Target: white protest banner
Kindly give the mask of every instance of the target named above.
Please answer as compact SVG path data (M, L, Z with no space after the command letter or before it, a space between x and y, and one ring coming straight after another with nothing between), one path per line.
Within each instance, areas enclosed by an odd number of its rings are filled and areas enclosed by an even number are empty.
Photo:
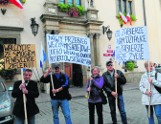
M91 64L91 54L90 45L90 41L88 37L83 37L68 35L55 35L47 34L46 37L47 40L48 54L49 63L65 62L81 64L81 65L90 66Z
M147 35L147 29L144 25L143 27L139 27L123 28L115 32L115 60L119 62L124 62L130 60L148 60L149 58L148 40Z

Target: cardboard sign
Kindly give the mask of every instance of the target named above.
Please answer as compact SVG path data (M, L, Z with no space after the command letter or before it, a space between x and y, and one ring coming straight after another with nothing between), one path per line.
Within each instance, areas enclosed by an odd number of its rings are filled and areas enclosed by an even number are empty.
M144 27L139 27L123 28L115 32L115 60L121 62L131 60L137 61L138 60L148 60L149 58L148 40L147 35L147 28L143 26Z
M71 36L69 35L53 35L47 34L46 39L47 39L48 55L49 63L65 62L81 64L81 65L90 66L91 64L91 58L90 41L88 37Z
M3 45L4 49L4 55L5 69L12 69L23 68L27 68L36 67L36 56L35 45L33 44L5 44Z

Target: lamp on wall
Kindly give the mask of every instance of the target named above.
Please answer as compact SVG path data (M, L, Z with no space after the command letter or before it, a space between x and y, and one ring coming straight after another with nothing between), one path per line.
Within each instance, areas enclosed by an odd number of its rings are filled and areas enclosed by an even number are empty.
M112 33L114 33L110 30L110 26L104 27L106 26L102 26L103 32L103 34L106 32L107 37L110 41L112 37Z
M38 32L39 24L36 23L35 18L36 17L32 18L31 19L31 26L30 24L32 31L33 35L36 36Z

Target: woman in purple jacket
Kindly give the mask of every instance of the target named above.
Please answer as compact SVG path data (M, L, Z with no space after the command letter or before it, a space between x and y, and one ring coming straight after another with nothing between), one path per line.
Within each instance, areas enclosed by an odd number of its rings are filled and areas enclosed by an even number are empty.
M103 92L104 84L104 80L102 76L100 76L100 69L98 67L94 67L91 71L92 75L92 78L88 80L86 87L86 90L89 94L88 104L89 112L89 123L91 124L95 124L95 118L94 120L95 114L95 107L97 112L98 118L98 124L103 124L103 107L101 93Z

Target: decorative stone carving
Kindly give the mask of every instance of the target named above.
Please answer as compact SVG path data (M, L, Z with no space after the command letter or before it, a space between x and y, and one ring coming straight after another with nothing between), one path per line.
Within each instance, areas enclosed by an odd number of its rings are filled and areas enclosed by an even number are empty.
M98 10L91 8L90 7L87 11L87 19L92 20L98 20Z
M58 11L57 4L52 1L52 3L50 0L49 2L45 2L44 6L45 8L45 14L48 14L57 15Z

